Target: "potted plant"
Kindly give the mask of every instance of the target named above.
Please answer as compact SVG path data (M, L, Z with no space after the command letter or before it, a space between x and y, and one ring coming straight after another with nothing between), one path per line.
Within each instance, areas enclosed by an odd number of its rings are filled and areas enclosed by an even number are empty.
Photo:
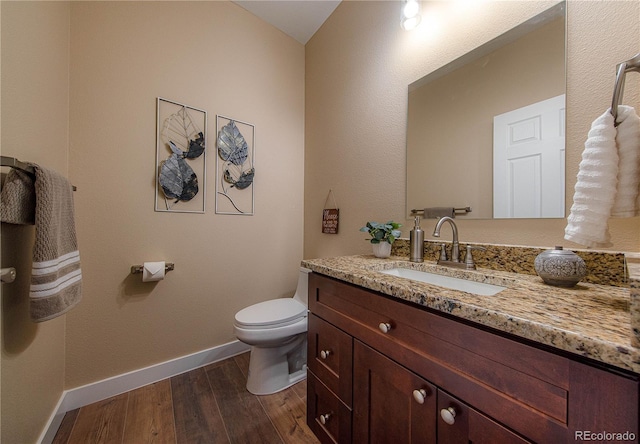
M372 222L367 222L366 226L360 228L360 232L367 232L371 237L370 241L372 245L374 256L382 258L390 257L391 247L393 243L401 234L400 230L401 224L391 221L384 223Z

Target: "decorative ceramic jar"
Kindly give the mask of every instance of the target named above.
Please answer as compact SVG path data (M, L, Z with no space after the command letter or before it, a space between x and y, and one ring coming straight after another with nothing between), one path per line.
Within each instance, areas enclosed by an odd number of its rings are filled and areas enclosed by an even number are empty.
M563 246L557 246L552 250L547 250L539 254L535 259L534 266L537 273L543 280L547 284L562 287L574 287L586 274L586 265L582 258L570 250L563 250Z
M376 257L381 258L387 258L390 256L391 250L391 244L387 242L379 242L381 243L372 244L373 252Z

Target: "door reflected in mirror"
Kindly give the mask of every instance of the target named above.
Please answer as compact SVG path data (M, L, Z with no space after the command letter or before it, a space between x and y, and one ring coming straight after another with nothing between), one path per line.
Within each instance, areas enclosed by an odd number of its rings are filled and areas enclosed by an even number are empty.
M565 94L558 96L494 117L493 132L493 218L564 218L565 150Z
M407 217L412 217L412 211L432 207L471 207L472 212L457 216L467 219L518 218L561 218L565 217L564 160L565 28L565 3L559 4L410 85L408 95L407 154Z

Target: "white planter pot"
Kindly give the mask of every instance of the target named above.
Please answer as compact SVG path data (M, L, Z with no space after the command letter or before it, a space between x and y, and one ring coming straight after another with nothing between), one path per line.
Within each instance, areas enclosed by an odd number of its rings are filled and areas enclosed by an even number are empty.
M391 250L391 246L392 245L387 242L383 242L376 244L372 244L373 252L374 255L379 258L387 258L390 256Z

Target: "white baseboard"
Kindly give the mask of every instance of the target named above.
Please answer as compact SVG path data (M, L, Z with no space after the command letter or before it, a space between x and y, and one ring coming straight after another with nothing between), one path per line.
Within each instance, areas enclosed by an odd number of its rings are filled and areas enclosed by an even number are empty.
M64 391L40 438L38 443L47 444L51 443L66 413L77 408L156 382L245 352L250 350L250 346L236 340L231 342L185 356L157 364L76 388Z

